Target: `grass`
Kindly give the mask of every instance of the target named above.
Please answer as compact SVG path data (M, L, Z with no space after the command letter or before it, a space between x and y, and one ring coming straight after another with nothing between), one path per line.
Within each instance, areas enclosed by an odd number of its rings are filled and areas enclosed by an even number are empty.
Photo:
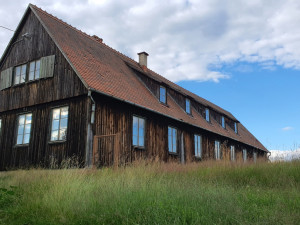
M76 169L48 170L37 169L6 172L0 172L0 224L273 224L299 224L300 218L300 161L285 163L267 163L252 165L233 164L221 162L217 163L206 162L186 165L141 162L131 166L116 169L110 168L95 170Z

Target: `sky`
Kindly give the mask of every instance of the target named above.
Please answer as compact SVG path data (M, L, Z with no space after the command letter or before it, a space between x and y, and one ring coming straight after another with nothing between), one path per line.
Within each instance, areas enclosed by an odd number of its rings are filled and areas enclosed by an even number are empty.
M34 4L88 34L100 36L106 44L134 59L138 60L137 52L145 51L149 53L148 62L148 67L181 86L231 112L269 150L287 151L300 149L300 28L300 1L281 0L269 1L253 0L249 1L227 0L185 0L148 0L142 1L118 0L77 0L73 1L57 0L15 0L1 3L0 16L0 26L15 30L29 3ZM0 27L0 54L2 55L14 32Z

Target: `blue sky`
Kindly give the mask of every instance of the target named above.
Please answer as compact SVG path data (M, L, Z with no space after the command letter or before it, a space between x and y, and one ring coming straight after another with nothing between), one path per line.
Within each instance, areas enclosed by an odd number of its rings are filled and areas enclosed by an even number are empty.
M3 2L0 11L0 25L15 30L18 24L30 2L77 28L91 35L96 35L102 38L106 44L136 60L138 52L144 51L149 52L148 67L189 90L229 111L239 120L270 150L281 150L300 149L300 92L299 88L300 80L300 1L294 0L254 0L248 1L232 0L228 1L220 0L145 0L141 1L121 0L75 0L71 1L59 0L16 0ZM0 54L2 54L13 33L0 27Z

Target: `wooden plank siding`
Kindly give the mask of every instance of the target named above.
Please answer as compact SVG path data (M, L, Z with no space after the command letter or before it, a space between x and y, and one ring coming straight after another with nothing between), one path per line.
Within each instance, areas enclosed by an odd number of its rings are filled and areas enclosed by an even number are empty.
M15 41L22 39L22 34L29 33L32 37L29 39L25 38L21 41L14 44L12 46L0 69L1 71L11 67L27 63L27 71L29 68L29 62L45 56L55 55L54 77L32 81L13 86L2 91L0 91L0 112L26 107L34 105L68 98L85 94L87 94L87 90L83 84L69 64L51 38L47 33L33 13L30 10L26 17L27 17Z
M121 165L140 159L146 159L150 160L157 159L167 162L172 161L181 162L180 145L181 147L181 135L183 132L184 160L186 163L200 160L195 158L194 139L194 133L202 136L202 160L208 160L215 159L215 140L219 140L221 144L222 159L226 160L230 160L230 145L234 144L236 153L237 161L242 161L242 149L245 148L248 150L248 161L251 161L253 148L235 141L227 139L221 136L196 127L191 126L164 116L110 98L99 94L94 93L93 97L96 103L95 123L93 129L94 134L98 136L98 145L98 149L94 149L94 160L97 167L108 166L112 166L116 160ZM136 116L144 118L146 122L145 129L145 148L137 148L132 146L132 116ZM168 125L177 129L177 154L168 153ZM119 138L120 142L117 156L114 151L115 138ZM118 159L113 158L118 156ZM264 155L260 155L262 158Z
M75 97L77 98L63 100L46 104L38 105L24 109L13 110L5 113L0 113L0 117L2 120L2 133L0 139L0 171L9 168L15 168L37 166L50 167L50 161L54 159L59 164L61 161L70 157L77 157L80 164L82 167L84 165L85 157L86 123L86 111L87 97ZM67 134L66 141L60 142L50 142L51 124L51 113L53 108L61 107L62 106L69 106L69 112ZM24 146L16 145L17 128L18 120L18 115L32 112L32 124L29 144Z

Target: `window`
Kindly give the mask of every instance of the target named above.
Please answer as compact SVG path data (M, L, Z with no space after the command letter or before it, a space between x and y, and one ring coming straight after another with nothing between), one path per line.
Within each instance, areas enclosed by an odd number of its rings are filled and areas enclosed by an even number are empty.
M177 130L175 128L169 127L168 128L168 146L169 152L173 153L177 153Z
M215 141L215 157L217 160L221 159L221 155L220 142L219 141Z
M2 119L0 119L0 133L1 135L2 127Z
M245 149L243 149L243 161L246 162L247 158L247 150Z
M200 157L201 159L202 155L202 140L200 135L194 135L195 149L195 155L196 157Z
M225 119L223 115L221 118L221 123L223 128L225 128Z
M189 114L191 114L191 107L190 100L188 99L186 99L186 112Z
M160 102L167 104L166 103L166 88L162 86L160 86Z
M58 108L52 110L52 118L51 137L51 141L62 141L66 140L67 129L68 121L68 106L64 107Z
M15 67L14 76L14 82L15 86L17 84L24 83L26 79L26 64L23 65Z
M231 161L235 161L235 147L236 146L232 145L230 147L230 151L231 155L230 153L231 157Z
M210 119L209 110L207 107L205 110L205 115L206 121L208 121L209 123Z
M40 78L40 60L38 60L30 62L29 73L29 78L28 80L30 81L35 80Z
M144 143L145 129L145 119L139 117L133 116L133 145L139 147L144 147Z
M255 164L257 160L257 152L253 152L253 160Z
M18 119L18 126L17 141L17 145L28 144L30 140L30 136L32 120L32 114L30 113L28 114L20 115Z
M234 122L234 129L235 133L238 133L238 129L237 124L238 123Z

